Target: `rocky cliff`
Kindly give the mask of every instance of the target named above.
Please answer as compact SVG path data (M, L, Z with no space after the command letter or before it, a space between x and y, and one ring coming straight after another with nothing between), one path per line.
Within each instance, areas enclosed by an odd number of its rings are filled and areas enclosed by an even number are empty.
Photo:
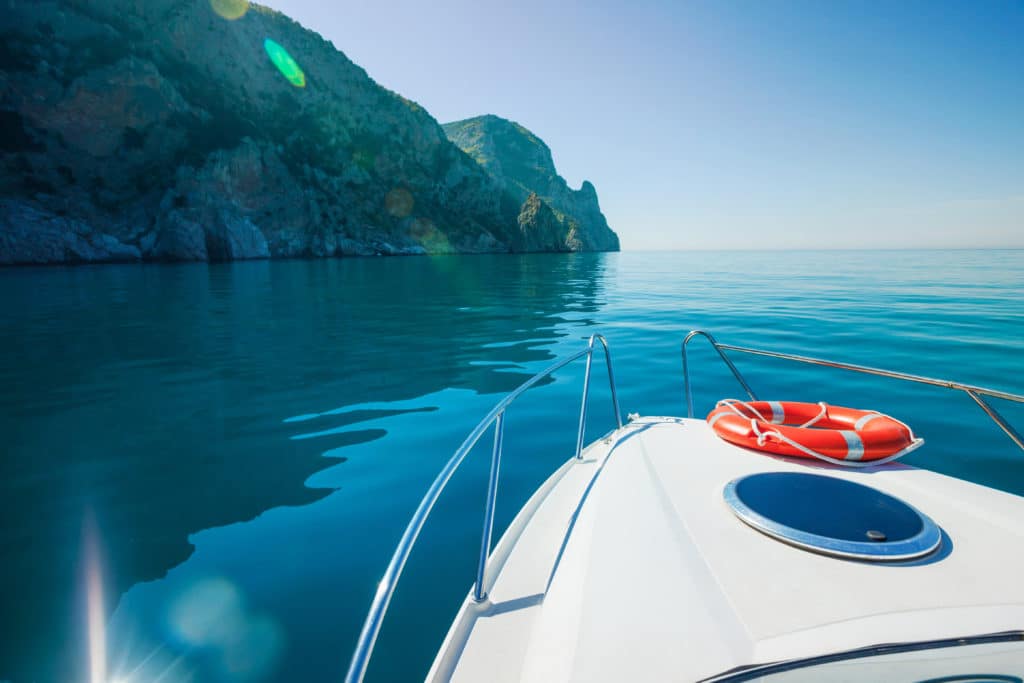
M46 263L139 260L218 260L271 257L507 251L532 248L520 224L527 193L451 144L439 124L423 108L380 86L330 43L277 12L239 0L6 0L0 19L0 263ZM613 232L592 240L591 227L598 203L578 202L579 215L547 187L536 190L558 213L563 225L575 216L578 224L555 249L617 249Z
M609 227L600 209L595 188L589 181L584 181L579 190L572 190L555 169L550 149L540 138L519 124L493 115L486 115L461 121L444 124L443 128L448 138L481 165L522 207L518 222L520 233L513 242L522 249L534 251L561 250L615 251L619 249L619 238ZM539 213L530 195L535 195L552 210L560 225L557 245L551 240L551 227L543 213Z

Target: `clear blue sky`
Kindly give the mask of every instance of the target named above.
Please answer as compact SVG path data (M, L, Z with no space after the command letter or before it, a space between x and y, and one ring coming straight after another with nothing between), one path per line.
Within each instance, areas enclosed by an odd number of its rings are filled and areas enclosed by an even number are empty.
M322 34L383 85L421 104L441 123L490 112L522 123L550 144L559 172L576 188L584 178L595 183L606 216L627 249L678 248L911 247L1024 246L1024 2L854 2L808 1L562 3L528 0L511 3L479 0L325 2L321 0L269 0L269 4Z

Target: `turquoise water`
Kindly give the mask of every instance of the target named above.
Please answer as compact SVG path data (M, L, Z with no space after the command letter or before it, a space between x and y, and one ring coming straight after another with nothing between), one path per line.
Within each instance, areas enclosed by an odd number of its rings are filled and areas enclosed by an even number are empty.
M108 675L122 681L339 681L343 674L364 614L395 542L433 476L473 425L506 392L596 331L610 341L623 412L682 415L684 408L678 344L687 329L706 328L722 341L879 366L1024 392L1024 252L1020 251L697 253L440 257L0 270L0 383L0 427L3 431L0 602L7 637L0 643L0 681L86 681L86 548L93 543L102 579ZM928 441L908 462L1024 495L1024 457L967 397L953 392L764 359L735 358L761 396L873 407L907 420ZM450 482L406 569L371 665L372 681L421 679L474 575L489 454L485 443ZM508 415L497 524L500 531L536 486L572 453L583 365L577 362L523 397ZM740 390L704 345L694 345L697 412ZM607 386L600 372L592 385L589 437L594 438L613 425ZM1005 416L1024 425L1024 409L999 402Z

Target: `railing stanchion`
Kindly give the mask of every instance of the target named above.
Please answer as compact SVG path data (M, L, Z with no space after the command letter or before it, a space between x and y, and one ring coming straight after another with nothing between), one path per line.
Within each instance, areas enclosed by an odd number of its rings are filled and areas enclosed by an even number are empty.
M979 395L970 389L963 389L988 415L1010 438L1020 449L1024 450L1024 438L1004 419L1000 413Z
M477 570L477 582L473 592L474 599L480 601L486 599L484 577L490 549L499 469L502 450L504 413L508 406L527 390L556 371L583 356L587 356L587 363L576 453L577 459L582 451L593 346L596 338L601 340L608 360L609 378L618 427L622 424L607 343L601 335L592 335L588 346L558 360L526 381L502 399L474 428L440 471L425 494L407 525L378 586L358 639L346 676L346 683L359 683L363 679L386 613L397 584L414 544L434 505L454 473L492 423L495 424L495 442L493 448L481 552Z
M711 334L701 330L693 330L687 334L681 345L682 360L684 375L684 387L687 403L688 417L693 418L693 405L687 358L687 346L690 340L696 336L702 336L707 339L752 401L758 401L757 397L736 367L723 350L723 346L718 343Z
M585 371L581 404L577 440L575 454L577 460L582 458L583 443L585 436L585 430L587 411L588 396L591 371L593 347L594 338L591 337L588 348L586 359Z
M693 334L692 332L681 345L682 364L684 376L684 389L687 408L687 418L694 418L694 412L692 394L688 367L687 342Z
M602 344L605 356L608 373L611 396L617 425L620 429L623 425L621 411L618 400L610 353L607 342L602 335L594 335L591 339L591 345L594 338L598 339Z
M500 462L502 451L504 412L500 412L495 421L494 439L484 519L482 536L476 583L474 587L474 601L481 602L486 599L487 593L484 584L485 572L488 558L490 553Z

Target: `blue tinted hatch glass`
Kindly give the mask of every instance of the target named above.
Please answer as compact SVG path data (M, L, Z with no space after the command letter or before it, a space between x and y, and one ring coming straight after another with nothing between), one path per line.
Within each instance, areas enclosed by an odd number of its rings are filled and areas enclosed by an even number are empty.
M922 517L916 511L905 503L876 489L834 477L797 473L770 472L747 477L736 483L736 495L754 512L785 526L821 536L852 541L869 541L868 531L881 532L888 541L904 540L919 534L923 527Z

